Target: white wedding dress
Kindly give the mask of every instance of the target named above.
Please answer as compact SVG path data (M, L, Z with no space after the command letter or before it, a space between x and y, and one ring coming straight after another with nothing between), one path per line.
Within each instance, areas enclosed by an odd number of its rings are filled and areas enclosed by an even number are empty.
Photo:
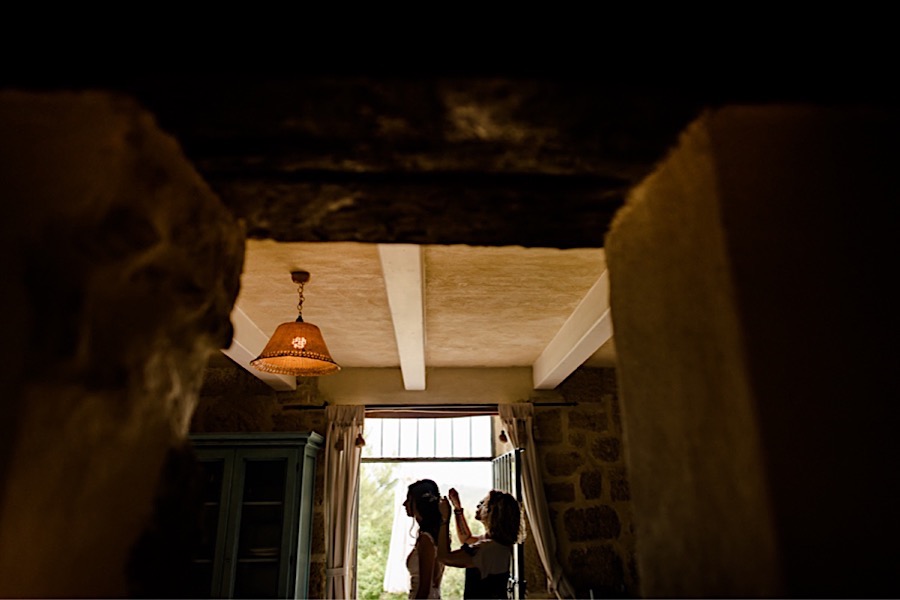
M410 598L414 598L415 592L418 588L420 576L419 571L418 549L414 546L407 558L406 564L410 577ZM439 584L435 586L432 578L432 584L430 588L428 598L431 599L441 599ZM430 534L426 532L420 532L419 535L427 536L434 544L434 541ZM435 567L438 569L439 563L435 560Z

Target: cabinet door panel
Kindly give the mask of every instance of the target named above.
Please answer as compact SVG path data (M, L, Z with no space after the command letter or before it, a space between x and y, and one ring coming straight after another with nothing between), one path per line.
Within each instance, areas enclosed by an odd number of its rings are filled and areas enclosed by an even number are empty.
M195 556L193 577L186 597L203 598L286 598L306 594L309 564L309 531L312 515L312 490L316 456L323 440L318 433L304 434L196 434L192 436L203 470L206 487L204 496L203 537Z
M239 511L234 529L238 532L236 540L234 580L231 595L236 598L245 597L266 598L285 597L288 585L290 548L289 543L291 536L285 534L286 510L292 510L293 483L290 474L295 462L294 453L276 449L249 449L238 451L237 455L241 466L236 473L239 478L236 488L241 494L240 499L233 504Z
M244 464L243 503L249 503L284 502L287 476L286 468L287 456L271 458L255 456L246 451L242 455ZM256 451L255 454L272 451Z
M230 483L233 474L234 452L226 450L209 450L202 453L199 458L202 475L202 501L201 526L202 536L195 550L192 562L192 575L189 584L192 597L203 598L219 597L223 576L223 563L224 545L220 542L226 537L227 523L227 507L229 503L231 490Z
M233 598L277 598L277 584L279 569L278 560L266 562L239 562L235 571L235 585Z

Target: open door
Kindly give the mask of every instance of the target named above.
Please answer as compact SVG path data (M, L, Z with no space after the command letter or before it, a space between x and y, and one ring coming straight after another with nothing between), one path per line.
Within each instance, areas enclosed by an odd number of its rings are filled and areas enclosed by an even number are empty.
M512 494L521 504L523 500L521 478L521 454L524 449L518 448L492 459L493 488ZM516 544L513 554L513 560L507 592L508 598L512 600L523 600L526 596L526 582L524 578L524 544Z

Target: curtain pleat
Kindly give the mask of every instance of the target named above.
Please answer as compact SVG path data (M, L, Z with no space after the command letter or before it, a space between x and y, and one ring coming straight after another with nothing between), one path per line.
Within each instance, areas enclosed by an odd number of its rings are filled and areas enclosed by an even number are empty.
M533 536L544 570L548 575L547 590L558 598L575 598L573 589L565 577L556 556L557 547L556 540L545 499L533 434L533 405L530 403L498 404L499 415L513 446L524 449L522 453L522 484L525 509L530 527L529 535Z
M356 599L356 576L357 510L356 500L358 489L361 449L355 445L356 437L364 432L365 406L328 405L325 412L327 432L325 454L325 486L324 495L326 546L326 599Z

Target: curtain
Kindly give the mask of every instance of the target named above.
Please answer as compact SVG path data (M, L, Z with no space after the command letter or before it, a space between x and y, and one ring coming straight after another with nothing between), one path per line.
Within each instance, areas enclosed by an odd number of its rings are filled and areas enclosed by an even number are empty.
M521 455L522 461L522 473L523 501L530 528L529 535L533 536L544 570L548 575L547 590L558 598L575 598L573 589L565 577L556 556L556 539L544 496L544 491L533 434L533 405L530 403L498 404L500 418L513 446L524 450Z
M362 435L364 424L365 406L328 405L325 412L327 432L325 444L325 488L324 492L326 564L326 599L352 599L356 597L356 574L357 512L356 500L358 492L360 463L362 448L356 446L357 436Z

